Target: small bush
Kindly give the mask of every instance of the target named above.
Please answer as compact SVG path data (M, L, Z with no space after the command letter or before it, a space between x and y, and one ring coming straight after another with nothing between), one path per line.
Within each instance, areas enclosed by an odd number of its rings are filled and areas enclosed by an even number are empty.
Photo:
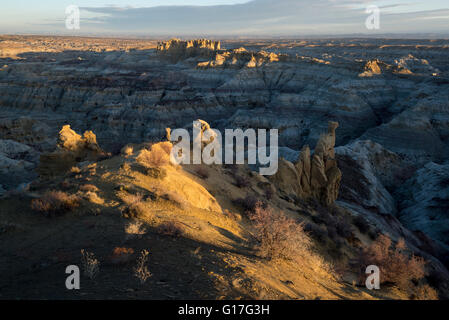
M121 196L122 200L127 206L123 211L122 213L125 218L135 218L140 217L145 215L145 206L143 202L143 198L142 194L139 193L134 195L132 194L126 194Z
M147 250L142 250L140 255L138 259L137 258L137 263L134 269L134 275L137 277L141 284L144 284L152 275L148 269L147 264L149 253Z
M179 237L183 235L183 230L180 225L180 224L174 221L169 221L162 224L157 228L157 232L161 235L175 237Z
M254 225L255 231L255 236L259 243L258 248L259 253L264 257L268 259L276 259L280 258L287 259L294 259L307 253L311 243L309 237L305 232L302 224L297 222L281 213L273 212L271 208L266 207L262 203L258 203L254 211L250 216L250 218Z
M209 174L208 170L203 167L200 167L196 169L195 172L201 179L205 179L209 178Z
M170 154L165 151L164 147L160 144L153 144L150 150L144 149L141 150L137 158L136 157L137 162L146 168L150 168L166 166L170 163Z
M66 212L70 211L79 206L80 199L75 195L70 195L64 192L60 191L47 191L41 198L37 199L33 199L31 203L31 208L36 211L40 212L46 215L53 215L62 214Z
M425 268L426 262L422 258L414 256L415 255L410 256L405 253L407 248L403 239L399 240L395 247L390 239L387 235L380 235L370 246L363 251L362 256L362 269L369 265L375 265L379 267L381 272L381 281L384 283L392 283L397 284L400 288L408 289L412 280L420 280L426 275Z
M139 237L146 233L146 231L144 227L143 226L142 222L138 221L133 221L129 223L128 223L125 228L126 237L127 239Z
M96 259L94 254L83 249L81 250L82 258L82 263L84 271L84 272L90 279L94 279L97 275L99 271L100 262Z
M439 300L439 298L438 294L436 290L430 286L426 284L421 285L414 289L414 291L410 298L413 300Z

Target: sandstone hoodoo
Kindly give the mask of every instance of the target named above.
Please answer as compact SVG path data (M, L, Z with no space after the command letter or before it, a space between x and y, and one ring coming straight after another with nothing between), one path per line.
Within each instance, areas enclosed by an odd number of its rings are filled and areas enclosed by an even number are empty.
M41 154L38 171L41 178L45 177L50 178L54 176L65 172L73 166L82 161L89 161L93 162L108 155L99 146L96 139L96 135L91 131L86 131L82 136L78 134L70 128L70 125L64 125L59 133L56 151Z
M294 164L284 159L280 160L278 173L275 175L274 180L281 190L287 194L296 196L303 199L313 198L324 205L329 205L335 202L338 197L339 188L341 179L341 172L338 168L334 149L336 138L335 130L339 127L337 122L329 122L328 132L320 136L312 156L309 146L305 145L302 149L297 160Z

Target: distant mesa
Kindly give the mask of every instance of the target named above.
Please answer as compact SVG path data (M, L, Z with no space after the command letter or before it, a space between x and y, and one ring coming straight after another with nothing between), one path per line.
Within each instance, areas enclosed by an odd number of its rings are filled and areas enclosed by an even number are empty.
M159 42L157 46L157 52L161 54L165 55L177 60L195 56L209 56L215 52L221 49L221 45L220 41L216 41L205 39L201 39L189 40L185 41L178 39L172 39L167 41Z
M162 56L169 58L172 62L176 62L191 58L197 58L201 60L197 62L197 68L203 68L226 67L243 67L252 68L259 67L267 63L283 61L287 60L288 55L284 54L278 54L271 52L262 51L256 52L247 51L243 46L237 49L228 50L222 49L220 41L216 41L205 39L186 40L172 39L167 41L159 42L157 48L157 52ZM200 61L206 59L208 61Z

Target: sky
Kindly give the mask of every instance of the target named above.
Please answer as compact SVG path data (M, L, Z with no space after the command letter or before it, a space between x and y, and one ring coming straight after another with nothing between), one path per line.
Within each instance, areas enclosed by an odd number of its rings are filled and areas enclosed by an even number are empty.
M184 36L188 35L207 36L290 36L356 34L380 34L395 33L402 34L431 33L449 35L449 0L250 0L121 0L92 0L88 1L66 0L15 0L3 2L0 6L0 34L121 35L150 36ZM68 5L77 5L80 9L80 30L68 30L65 26L66 15L65 10ZM367 29L365 22L370 14L364 11L370 5L376 5L380 8L379 29Z

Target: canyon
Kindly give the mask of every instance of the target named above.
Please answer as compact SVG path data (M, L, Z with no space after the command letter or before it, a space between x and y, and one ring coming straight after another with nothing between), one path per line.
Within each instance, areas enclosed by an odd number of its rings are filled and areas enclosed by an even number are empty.
M54 156L61 129L84 133L83 144L95 140L96 161L102 157L119 155L125 145L164 141L168 128L191 128L192 122L200 118L224 133L224 129L279 129L279 173L269 178L252 177L263 184L273 185L279 198L289 204L313 197L325 206L335 204L354 217L361 216L380 233L388 233L393 240L405 238L408 246L432 262L432 268L447 277L449 239L449 40L359 39L355 38L290 40L266 39L169 41L30 36L0 36L0 197L6 198L32 190L33 181L39 180L39 167L47 174L55 169L44 165ZM318 171L323 180L310 181L310 174L317 176Z

